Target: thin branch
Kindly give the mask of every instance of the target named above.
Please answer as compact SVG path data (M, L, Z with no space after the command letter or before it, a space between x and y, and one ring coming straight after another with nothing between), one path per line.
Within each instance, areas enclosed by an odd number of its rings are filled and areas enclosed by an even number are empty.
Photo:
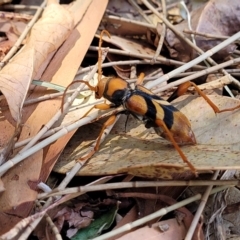
M180 67L152 82L147 84L146 86L147 88L151 88L161 83L161 82L169 80L172 76L184 71L190 68L194 65L199 63L206 59L207 59L210 64L214 66L218 64L212 59L209 57L211 56L218 51L226 46L230 44L239 38L240 38L240 32L237 33L228 39L216 46L206 52L202 51L201 49L196 46L187 38L172 25L167 19L160 15L158 11L157 12L150 3L146 0L141 0L145 5L147 7L159 17L167 26L169 28L180 38L184 41L201 55L185 65ZM226 75L227 73L224 69L220 70Z
M201 199L201 201L198 209L197 212L196 212L186 236L185 235L185 240L191 240L195 231L196 228L199 222L199 220L201 216L206 204L213 187L213 185L209 185L203 195ZM220 170L217 170L212 178L212 180L218 179L217 178L219 174Z
M143 225L152 220L160 217L161 216L165 215L170 212L175 210L186 205L202 198L202 194L198 194L194 196L184 200L172 205L173 206L166 207L159 210L154 213L150 214L147 216L133 222L123 225L123 226L109 232L93 239L94 240L103 240L108 239L126 231L128 231L136 227ZM214 188L211 192L211 194L213 194L219 191L226 189L226 187L216 187L218 188Z
M191 75L176 81L168 84L168 85L161 87L155 90L152 91L155 93L159 93L157 92L163 91L172 87L177 86L183 83L194 79L201 76L205 75L214 71L216 71L220 69L236 63L240 62L240 57L235 59L234 59L223 63L216 66L211 67L207 69L203 70ZM158 78L161 80L160 83L165 82L160 79L164 79L162 78L167 77L168 74L167 74L162 77ZM240 88L240 83L235 81L232 83L237 84L238 88Z
M152 21L151 20L143 11L134 0L128 0L128 1L139 13L148 23L152 24Z
M209 34L195 31L186 29L182 31L185 32L183 33L197 35L207 38L211 38L225 40L229 38L229 36L224 36Z
M155 62L157 57L159 56L160 52L161 52L165 37L166 31L166 25L163 21L163 24L161 34L159 32L160 36L160 37L157 49L153 58L153 62ZM163 11L163 15L166 19L167 16L167 13L166 4L165 0L161 0L162 7ZM160 25L160 23L157 24ZM157 27L158 29L158 26Z
M146 59L151 60L153 56L146 54L133 53L129 51L120 50L116 49L113 49L109 48L108 52L110 53L127 56L140 58L142 59ZM173 60L160 56L158 56L156 60L158 62L163 63L167 65L175 65L179 66L186 65L186 63L179 61ZM89 50L94 51L98 51L98 47L94 46L90 46L89 49ZM203 66L197 65L195 66L190 66L197 69L205 69L205 67ZM104 48L101 49L104 50Z
M135 188L144 187L142 188L149 187L157 187L178 186L198 186L219 185L230 185L232 186L239 185L240 181L236 180L201 180L179 181L174 181L168 180L170 181L143 181L127 182L115 183L103 184L92 186L81 186L77 187L67 188L61 191L58 191L58 189L54 189L51 193L41 193L38 195L38 199L43 199L43 198L56 196L70 194L78 192L85 192L83 193L97 191L114 189Z

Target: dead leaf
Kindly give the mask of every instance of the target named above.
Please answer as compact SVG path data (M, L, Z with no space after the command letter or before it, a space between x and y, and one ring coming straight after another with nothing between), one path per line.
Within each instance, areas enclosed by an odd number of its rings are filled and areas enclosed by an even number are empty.
M142 54L147 55L154 56L155 52L154 50L150 48L146 42L141 42L140 40L136 41L132 39L127 38L114 35L111 35L111 39L104 36L103 39L106 43L109 43L121 49L131 53L134 54ZM122 66L114 65L113 67L116 71L120 77L127 78L128 78L131 70L131 66L126 66L128 65ZM108 53L107 57L109 61L115 61L120 60L115 54ZM121 61L122 60L129 60L129 57L125 56L127 57L121 57Z
M32 208L37 195L36 188L37 181L45 181L51 171L54 164L63 148L73 133L69 133L68 135L60 139L50 146L45 148L43 151L38 151L43 155L34 155L26 159L11 170L11 176L15 173L21 181L15 181L15 188L20 189L15 194L19 196L8 203L12 204L7 207L6 199L11 199L11 195L15 193L10 190L12 186L8 186L8 172L3 176L3 181L7 190L9 189L5 197L0 199L0 222L3 224L0 230L0 234L9 229L20 220L19 215L26 218ZM66 86L73 80L84 56L93 38L107 3L100 2L96 0L92 1L90 0L83 3L77 1L72 5L73 9L72 16L76 24L76 27L69 37L61 47L61 50L56 53L44 73L42 79L59 85ZM20 137L20 141L29 137L33 137L55 114L60 109L61 99L59 98L31 105L24 108L23 120L24 126ZM0 136L0 142L3 146L14 129L14 123L8 111L1 112L0 130L2 130ZM29 95L29 99L41 96L46 93L41 87L35 87L34 91ZM91 23L91 29L89 29L88 34L81 35L85 30L88 23ZM22 202L21 198L26 203L19 206L17 202ZM30 181L31 187L27 184L22 183ZM32 191L32 194L26 194L27 190ZM33 166L36 166L36 170L32 172ZM11 211L11 215L3 214ZM22 170L31 171L31 174ZM35 177L30 177L32 173ZM98 3L100 7L96 7ZM17 206L14 210L13 206Z
M57 4L52 4L47 6L43 13L42 17L32 28L30 36L21 52L16 55L0 72L0 89L6 98L11 113L15 121L19 122L21 118L21 110L33 77L35 78L40 67L50 54L53 54L69 35L73 27L73 20L68 10Z
M171 239L178 240L183 240L186 235L186 230L183 224L176 221L176 219L168 219L170 220L162 221L158 224L161 225L163 230L163 225L165 225L165 231L161 231L160 228L154 227L150 227L146 226L129 233L119 238L116 239L121 240L135 240L133 239L143 240L147 239L152 240L173 240Z
M104 36L103 39L104 41L112 44L123 50L130 52L134 54L134 53L138 54L151 55L151 56L155 54L155 51L148 46L147 47L147 43L144 43L140 41L135 41L131 39L130 40L126 38L117 36L115 35L111 35L111 38L108 38Z
M121 17L120 18L113 16L104 16L102 23L104 29L108 30L111 34L119 35L123 36L128 35L128 36L145 35L150 29L152 32L156 32L156 29L154 25L150 24L144 23L144 25L140 25L135 23L136 22L129 21L129 19Z
M240 16L239 11L239 5L237 1L225 0L210 0L203 6L195 10L191 14L191 25L193 30L202 33L214 35L227 36L231 36L239 31ZM181 39L178 38L172 31L168 29L166 36L166 40L168 44L171 49L170 53L173 58L178 59L182 61L187 62L199 55L192 48ZM219 44L222 40L211 39L200 36L195 36L196 45L204 51L208 50ZM222 49L215 54L213 58L222 60L237 48L235 44L229 44L226 48ZM188 29L187 19L179 24L174 26L178 31L183 32L184 29ZM190 39L190 35L186 33L186 37Z
M3 183L1 179L0 180L0 193L6 190L5 189L5 188Z
M127 133L125 133L125 118L124 115L114 127L111 132L102 145L100 149L80 171L78 175L100 175L122 173L128 173L140 176L151 177L169 178L180 172L188 170L171 143L159 137L151 130L145 129L144 125L139 123L133 118L129 119L127 126ZM239 136L240 132L239 117L240 111L229 112L221 113L216 115L202 97L185 97L179 98L175 104L187 116L190 121L197 140L197 145L181 146L182 151L193 164L198 171L206 171L219 169L223 170L228 169L240 169L239 159L240 149L240 145ZM65 173L71 169L75 163L75 159L77 159L87 151L89 146L99 133L101 126L98 122L93 125L82 127L83 133L78 136L71 144L82 144L74 151L73 149L64 151L65 153L55 167L55 171ZM209 96L218 107L222 109L239 105L239 101L230 98L218 96Z
M27 24L32 18L33 16L31 15L13 12L8 12L0 11L1 18L0 19L0 28L2 33L3 31L6 35L9 41L12 45L16 42L18 38L25 28Z
M136 204L135 206L131 208L131 209L117 224L113 229L113 230L121 227L126 224L130 223L138 219L138 216ZM114 240L131 231L127 231L127 232L119 234L113 237L108 239L109 240Z
M2 179L6 189L1 195L0 204L0 219L1 225L0 234L6 232L12 228L15 224L23 218L29 215L32 208L33 202L36 200L37 192L33 190L37 182L41 171L42 161L41 162L42 154L41 150L27 159L22 163L18 165L18 169L13 167L8 173L4 175ZM35 159L39 159L37 160L34 165L30 163Z

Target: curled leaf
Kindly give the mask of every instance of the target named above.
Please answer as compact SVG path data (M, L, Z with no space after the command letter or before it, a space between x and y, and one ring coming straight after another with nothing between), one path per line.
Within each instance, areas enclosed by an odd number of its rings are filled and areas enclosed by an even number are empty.
M41 66L48 63L46 61L51 53L52 55L69 35L73 27L73 19L69 12L61 6L57 4L50 4L45 10L41 18L34 26L24 48L0 71L0 89L6 98L11 114L15 121L19 122L21 118L21 110L27 94L27 93L33 77L34 78L44 70Z

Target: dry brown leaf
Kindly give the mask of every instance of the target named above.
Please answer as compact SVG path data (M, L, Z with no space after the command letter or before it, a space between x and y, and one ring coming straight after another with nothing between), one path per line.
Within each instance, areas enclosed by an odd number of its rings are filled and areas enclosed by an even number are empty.
M143 19L143 18L135 8L126 0L118 1L120 0L111 0L107 6L107 10L112 14L122 17L127 17L125 18L132 19L142 21Z
M143 54L147 55L154 56L155 52L155 51L150 48L147 43L141 42L139 39L138 41L114 35L111 35L111 38L103 37L103 40L108 43L112 44L123 50L124 50L133 54ZM113 67L121 78L121 76L124 78L128 78L131 70L131 66L122 66L114 65ZM107 57L109 61L127 60L130 58L126 56L120 58L114 54L108 53Z
M130 223L138 219L138 217L137 206L135 206L137 205L133 206L129 212L121 219L113 229L113 230L121 227L126 224ZM108 239L109 240L114 240L131 231L132 230L125 232L117 235L113 237Z
M74 46L68 53L67 57L64 62L66 68L61 68L56 75L55 80L56 81L62 80L61 85L67 85L71 82L66 83L66 79L72 80L76 74L77 70L87 51L90 45L99 24L101 20L108 2L108 0L100 1L96 0L93 1L89 1L85 12L81 14L85 16L81 21L81 24L78 25L75 32L69 41L68 45ZM46 180L50 173L50 172L61 153L64 148L75 132L74 130L60 139L50 146L44 160L44 164L41 177ZM84 34L86 30L86 26L89 26L90 23L92 29L88 29L88 34ZM76 35L79 39L78 33L82 33L79 41L76 41ZM75 14L79 19L79 10ZM83 4L87 4L86 0ZM73 4L74 10L75 8ZM78 22L79 20L75 21Z
M68 10L57 4L49 4L43 13L42 17L33 27L30 35L24 47L0 72L0 89L6 98L11 114L15 121L19 121L21 118L21 110L29 88L32 78L36 78L36 75L44 61L48 58L49 54L53 54L69 35L73 27L73 20Z
M146 43L142 44L141 45L141 41L135 41L131 39L130 40L126 38L117 36L116 35L112 35L111 38L108 38L104 36L103 39L104 41L112 44L123 50L130 52L134 54L139 54L151 55L151 56L155 54L155 51L149 47L148 47Z
M193 30L202 33L221 36L230 36L236 33L240 30L240 22L239 5L238 1L226 0L209 0L204 6L199 8L195 10L191 13L191 25ZM187 62L194 58L198 56L196 52L187 44L182 40L177 37L172 31L168 29L166 36L166 40L168 44L171 49L171 56L185 62ZM212 48L221 42L222 40L211 39L200 36L195 36L196 45L204 51L206 51ZM237 48L235 44L230 44L225 48L221 50L212 57L222 60ZM178 31L183 32L183 30L188 29L188 24L186 20L181 23L174 26ZM190 38L190 34L186 34L186 37Z
M27 159L21 164L16 168L11 169L8 173L4 175L2 179L4 183L6 190L1 194L0 203L0 220L1 224L0 235L9 230L19 221L23 218L29 215L30 211L38 193L32 189L36 189L36 185L38 181L41 170L42 162L41 160L42 156L42 152L41 150ZM38 158L38 162L33 160ZM33 162L34 161L34 164L30 164Z
M3 183L1 179L0 180L0 193L4 191L5 191L4 183Z
M6 12L0 11L1 18L0 19L0 28L2 33L3 31L6 35L8 39L12 44L12 45L16 42L18 38L25 28L27 24L32 18L33 16L31 15L19 13L10 12Z
M21 219L17 216L24 217L28 215L32 208L37 195L36 184L40 181L45 181L50 173L52 168L60 153L73 133L69 133L68 135L60 139L49 147L26 159L4 175L3 179L6 189L10 189L2 194L0 200L0 221L1 223L0 234L9 229ZM96 0L91 0L82 2L76 1L72 6L72 16L76 25L77 25L69 37L61 47L61 50L57 52L49 64L42 77L46 81L50 81L58 85L67 86L72 81L91 42L101 19L107 4L107 0L103 3ZM23 120L24 126L20 136L20 140L35 136L38 131L52 118L59 109L61 105L61 99L53 99L41 103L29 106L24 108ZM4 145L13 129L14 123L8 111L3 111L0 123L0 128L2 131L0 137L0 143ZM41 87L35 87L34 91L28 98L37 98L45 93ZM18 178L22 180L14 180L15 186L11 192L12 182L8 178L15 175L20 177ZM11 199L15 189L20 189L16 192L16 196L8 203L5 199ZM84 34L86 31L86 27L91 23L91 29L88 29L88 34ZM27 190L32 191L31 194L26 194ZM25 204L18 205L22 200ZM9 210L12 215L7 215ZM36 166L35 171L31 170ZM27 184L29 181L31 184Z
M102 23L104 29L108 30L111 34L120 35L124 36L125 35L131 36L132 34L133 36L140 35L138 36L144 35L146 34L148 30L150 30L154 32L156 31L154 25L149 24L143 25L139 25L134 22L130 21L127 19L120 18L113 16L104 16Z
M150 227L146 226L129 233L119 238L116 239L121 240L136 240L134 239L143 240L147 239L152 240L183 240L186 235L186 231L185 227L182 223L178 223L176 219L170 219L165 221L161 221L159 224L160 228L154 227ZM161 230L159 229L165 229L165 231Z
M136 120L132 118L128 121L127 128L127 133L124 132L125 116L114 127L110 134L104 142L99 150L79 173L81 175L96 175L113 174L126 172L131 174L140 176L169 178L180 172L188 170L172 144L160 138L151 130L145 129L144 124L139 124ZM239 159L240 149L240 145L239 136L240 132L239 117L240 111L229 112L221 113L216 115L202 97L191 97L179 98L175 105L179 108L184 106L181 110L188 118L191 122L197 141L197 145L181 146L182 150L198 171L204 171L220 169L222 170L234 168L235 169L240 169ZM82 143L75 151L73 149L69 150L67 156L67 150L55 167L55 171L66 173L75 164L75 160L84 154L92 142L98 135L101 125L95 123L95 126L86 126L82 127L84 134L79 131L79 134L75 140L75 145ZM209 96L218 107L222 109L239 105L239 101L230 98L218 96ZM74 144L74 140L70 143ZM94 129L94 134L91 130Z

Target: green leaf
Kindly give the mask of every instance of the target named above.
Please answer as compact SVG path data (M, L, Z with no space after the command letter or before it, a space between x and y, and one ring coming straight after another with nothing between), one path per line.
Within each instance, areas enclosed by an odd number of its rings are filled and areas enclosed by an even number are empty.
M115 206L106 213L102 215L98 218L96 219L87 227L78 231L77 234L70 240L86 240L91 239L100 235L103 230L107 230L112 224L115 218L116 214L118 210L118 204Z
M48 88L58 90L56 91L63 92L65 89L65 87L55 84L54 84L50 82L46 82L38 80L34 80L33 79L32 84Z

